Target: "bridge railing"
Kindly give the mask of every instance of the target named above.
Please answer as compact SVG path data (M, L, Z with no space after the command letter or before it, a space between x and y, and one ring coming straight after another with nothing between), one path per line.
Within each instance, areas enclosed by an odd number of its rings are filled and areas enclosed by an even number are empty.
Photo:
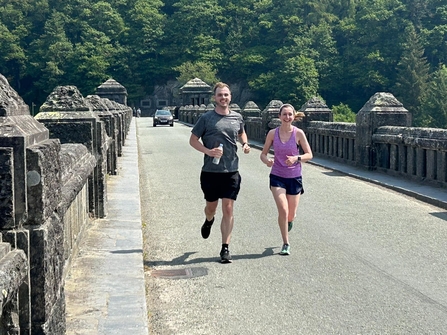
M65 334L65 309L64 278L83 235L83 231L98 218L106 217L107 211L107 174L116 174L116 163L130 125L132 114L131 108L97 97L83 98L75 86L57 86L34 118L30 115L29 108L10 86L5 77L0 76L0 259L0 334Z
M398 176L403 176L418 181L424 181L443 186L447 185L447 129L400 127L394 127L384 126L377 129L372 138L374 145L376 166L377 170Z
M317 156L324 156L344 163L355 164L356 160L355 149L356 129L356 125L352 123L331 122L317 121L311 121L306 130L306 135L313 152Z

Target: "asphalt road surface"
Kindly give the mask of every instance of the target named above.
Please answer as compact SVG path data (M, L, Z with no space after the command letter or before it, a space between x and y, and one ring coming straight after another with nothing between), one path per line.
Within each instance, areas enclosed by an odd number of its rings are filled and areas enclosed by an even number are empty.
M268 187L269 168L261 163L257 148L247 155L239 151L242 186L235 208L235 224L230 250L233 257L233 264L219 264L221 206L209 238L205 241L199 233L204 219L204 202L198 179L204 157L188 145L191 127L176 122L174 127L152 127L152 118L138 118L137 123L137 137L139 145L141 201L145 243L144 252L150 333L160 335L199 335L342 334L447 334L447 215L445 211L395 192L330 170L308 164L303 169L304 192L290 237L291 256L278 255L282 242L277 222L276 207Z

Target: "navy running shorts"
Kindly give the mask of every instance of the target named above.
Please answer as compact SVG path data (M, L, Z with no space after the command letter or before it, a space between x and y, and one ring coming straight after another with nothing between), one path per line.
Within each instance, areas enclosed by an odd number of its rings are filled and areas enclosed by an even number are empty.
M290 178L285 178L270 174L270 187L278 187L283 188L286 190L286 194L293 195L303 194L304 190L302 182L302 177Z

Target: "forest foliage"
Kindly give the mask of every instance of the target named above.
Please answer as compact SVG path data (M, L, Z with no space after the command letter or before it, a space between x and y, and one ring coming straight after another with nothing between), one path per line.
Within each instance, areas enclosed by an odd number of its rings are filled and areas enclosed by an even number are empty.
M127 88L130 101L136 101L152 91L153 87L177 78L182 81L197 75L209 81L222 80L229 83L244 83L256 95L256 103L262 106L275 98L299 106L313 96L320 96L343 115L358 111L375 92L392 92L413 115L414 125L447 128L447 104L445 98L447 91L447 5L445 0L316 0L112 0L105 1L89 0L0 0L0 71L29 105L40 105L56 85L76 85L84 95L93 94L97 86L112 77Z

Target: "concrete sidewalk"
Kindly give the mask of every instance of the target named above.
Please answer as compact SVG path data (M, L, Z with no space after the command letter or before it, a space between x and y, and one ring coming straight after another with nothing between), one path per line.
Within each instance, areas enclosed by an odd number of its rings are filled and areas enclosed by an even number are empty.
M140 209L140 198L138 160L138 152L135 119L133 119L126 140L122 156L118 160L118 175L108 177L107 191L108 201L108 214L106 219L96 220L91 225L84 233L84 237L80 246L78 255L73 257L72 265L65 284L67 329L66 334L93 335L103 334L108 335L117 334L148 335L148 330L144 272L143 265L143 244Z

